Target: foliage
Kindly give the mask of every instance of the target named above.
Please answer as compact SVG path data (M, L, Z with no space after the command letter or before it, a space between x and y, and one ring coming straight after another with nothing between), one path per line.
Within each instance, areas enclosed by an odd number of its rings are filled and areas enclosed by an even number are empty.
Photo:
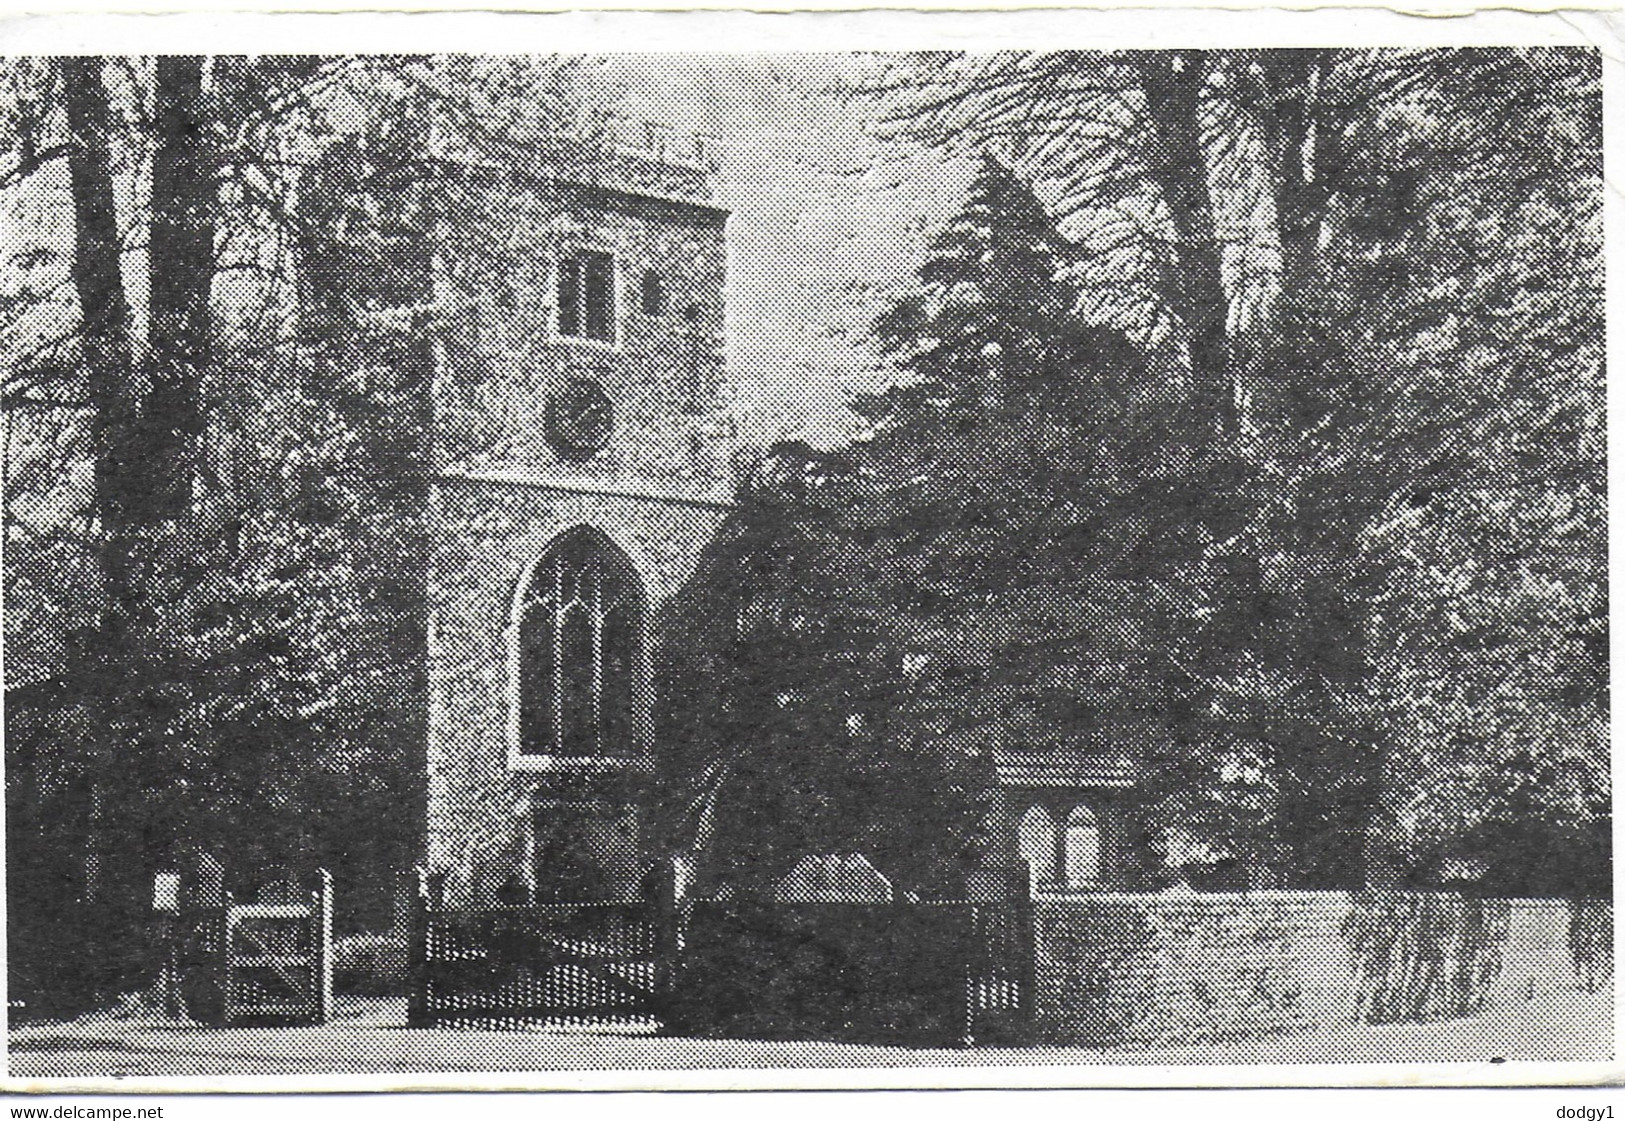
M678 739L688 741L675 773L706 775L707 836L723 863L777 869L799 852L860 850L913 887L965 866L985 804L995 751L1116 755L1134 749L1165 827L1156 845L1170 866L1240 857L1236 845L1256 842L1270 794L1247 769L1243 745L1211 719L1209 688L1185 667L1208 659L1227 578L1209 565L1202 546L1226 530L1227 500L1242 481L1200 417L1178 407L1149 408L1137 397L1146 363L1122 337L1071 318L1056 234L1031 191L993 161L983 165L963 210L937 237L917 281L877 323L877 337L897 368L898 386L857 406L873 423L873 436L833 457L784 447L757 480L717 558L697 583L737 600L698 599L689 609L706 618L740 619L738 636L711 633L731 653L697 670L688 651L713 650L680 625L671 648L685 654L668 689ZM900 822L889 807L905 797L914 812ZM705 697L689 696L688 681L704 683Z
M1539 870L1581 853L1592 868L1606 852L1602 555L1597 61L1594 51L1555 50L1211 51L904 56L863 92L894 134L947 147L993 147L1039 188L1075 253L1076 315L1119 327L1172 366L1161 387L1205 403L1252 479L1252 510L1206 551L1239 579L1230 598L1230 656L1197 663L1280 795L1278 832L1296 842L1295 875L1350 884L1368 873L1437 882L1452 857L1472 849L1500 881L1563 891L1570 885ZM1221 348L1211 342L1216 313L1224 328ZM1369 822L1373 866L1362 869Z
M824 497L853 479L834 476L815 459L798 464L809 508L779 506L772 491L756 498L722 534L703 567L692 599L678 605L666 637L672 668L662 687L663 719L671 742L666 762L676 800L671 807L672 837L706 854L701 870L712 885L736 883L746 890L770 888L803 853L862 851L901 888L933 888L966 858L986 761L918 718L927 700L915 696L905 670L904 638L864 601L846 594L855 568L867 571L870 561L850 550L850 499ZM907 816L889 812L905 791L910 809Z
M1482 72L1466 66L1434 96L1430 126L1406 129L1402 153L1368 157L1415 168L1408 226L1375 250L1339 247L1337 267L1405 319L1378 318L1338 365L1387 398L1384 439L1359 456L1362 476L1383 486L1380 500L1368 497L1360 557L1376 575L1370 624L1374 690L1389 710L1385 811L1377 843L1386 860L1425 877L1466 858L1505 890L1591 892L1607 881L1610 788L1606 739L1606 603L1598 153L1592 65L1560 53ZM1371 366L1373 352L1405 378L1398 386ZM1502 109L1489 117L1471 111L1491 99Z
M676 1030L687 1035L757 1039L835 1039L857 1044L940 1047L958 1044L967 1028L961 979L972 922L968 908L925 903L780 905L759 900L700 900L693 906L668 1013Z

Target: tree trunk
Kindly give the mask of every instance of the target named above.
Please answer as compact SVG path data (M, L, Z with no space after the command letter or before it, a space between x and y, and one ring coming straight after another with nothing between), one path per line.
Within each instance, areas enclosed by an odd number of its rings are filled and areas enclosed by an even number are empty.
M1149 170L1168 207L1177 245L1176 275L1168 291L1187 336L1194 389L1200 399L1211 405L1217 425L1228 428L1233 410L1226 328L1227 299L1223 284L1220 253L1198 121L1202 86L1209 69L1208 51L1141 52L1132 57L1143 86L1150 132Z
M140 965L140 947L132 940L142 918L136 906L144 868L136 798L115 789L127 744L136 634L141 630L140 515L142 509L141 386L134 367L130 309L123 286L110 147L111 113L99 58L71 58L61 62L67 119L75 142L69 158L70 191L75 213L76 240L72 277L80 307L82 350L88 397L92 405L93 502L102 544L103 600L99 624L77 664L91 719L86 798L91 810L85 855L85 903L98 906L96 929L87 931L91 951L82 966L91 996L121 986Z
M209 300L214 272L214 213L215 169L207 136L203 99L204 60L197 56L160 56L156 64L156 129L152 179L152 226L149 256L152 386L147 411L147 447L150 460L149 484L155 493L156 514L173 516L185 510L198 460L203 427L200 377L209 355Z
M134 600L128 556L111 546L126 540L134 511L139 504L131 468L142 400L133 365L130 310L122 282L121 255L109 145L110 114L100 58L72 58L61 61L69 128L76 142L69 159L71 195L75 212L76 240L72 275L81 313L81 332L88 396L93 408L94 503L103 534L110 544L106 561L107 625L117 627Z

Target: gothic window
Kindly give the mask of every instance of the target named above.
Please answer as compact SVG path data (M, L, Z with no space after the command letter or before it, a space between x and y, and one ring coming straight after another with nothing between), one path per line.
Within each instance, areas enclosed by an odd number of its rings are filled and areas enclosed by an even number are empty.
M558 330L561 335L613 343L615 336L614 261L608 252L583 250L568 254L561 260L558 273Z
M641 286L641 308L644 315L653 317L665 315L665 292L660 274L652 269L643 274Z
M518 748L520 756L623 757L638 754L638 706L641 702L642 644L645 606L640 581L623 552L600 533L580 526L561 537L534 567L519 598L517 614Z
M1068 887L1085 887L1099 884L1102 874L1102 854L1101 831L1097 816L1088 805L1078 805L1071 810L1066 819L1063 846L1065 882Z
M1036 886L1055 881L1057 845L1057 826L1054 818L1048 809L1041 805L1032 805L1023 815L1018 826L1018 847L1020 855L1026 860L1030 869L1031 883Z

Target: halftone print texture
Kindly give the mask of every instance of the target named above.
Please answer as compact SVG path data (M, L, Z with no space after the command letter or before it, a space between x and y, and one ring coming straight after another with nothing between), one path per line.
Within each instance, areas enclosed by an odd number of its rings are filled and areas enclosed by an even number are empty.
M1602 263L1601 64L1597 50L1496 48L728 55L9 58L0 64L4 396L6 897L11 1078L384 1074L846 1068L1591 1061L1613 1058Z

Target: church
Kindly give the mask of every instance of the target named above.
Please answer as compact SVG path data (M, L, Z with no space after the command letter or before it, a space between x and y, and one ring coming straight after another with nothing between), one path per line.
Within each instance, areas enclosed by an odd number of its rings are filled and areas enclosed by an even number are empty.
M653 859L647 813L660 745L650 692L654 623L732 507L733 391L725 358L729 210L719 200L717 163L708 142L645 126L618 126L611 155L579 174L537 176L494 170L486 189L508 232L502 245L448 242L437 251L436 304L454 309L435 360L429 585L426 865L444 875L449 901L471 904L523 899L628 899ZM997 757L996 858L1024 857L1039 891L1113 886L1128 836L1123 796L1134 780L1128 761L1095 757L1091 764L1003 751Z

